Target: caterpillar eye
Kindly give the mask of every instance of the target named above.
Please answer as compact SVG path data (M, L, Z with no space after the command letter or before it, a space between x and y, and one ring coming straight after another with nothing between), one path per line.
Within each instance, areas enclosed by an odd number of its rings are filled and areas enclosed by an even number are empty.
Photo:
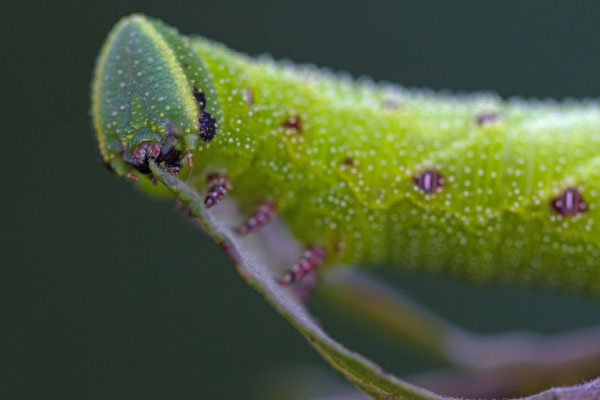
M193 93L194 97L200 108L200 110L204 110L206 105L206 98L204 94L205 93L200 92L196 87L193 87Z

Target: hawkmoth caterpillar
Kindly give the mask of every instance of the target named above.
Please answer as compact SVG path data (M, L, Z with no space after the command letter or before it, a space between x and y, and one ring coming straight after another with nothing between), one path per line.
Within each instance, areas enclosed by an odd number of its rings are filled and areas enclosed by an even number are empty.
M205 206L215 206L226 195L234 198L249 218L236 229L239 234L250 234L275 218L283 219L297 240L307 246L303 257L280 281L290 285L317 267L340 263L363 265L386 262L402 267L444 272L472 279L544 284L600 293L600 227L597 223L600 185L600 110L596 101L572 101L502 100L493 93L449 94L360 81L310 66L300 66L242 55L201 37L187 37L159 21L135 14L120 21L110 34L98 58L92 90L92 115L102 158L117 174L137 181L148 192L166 192L162 185L153 186L148 160L185 179L191 187L206 195Z

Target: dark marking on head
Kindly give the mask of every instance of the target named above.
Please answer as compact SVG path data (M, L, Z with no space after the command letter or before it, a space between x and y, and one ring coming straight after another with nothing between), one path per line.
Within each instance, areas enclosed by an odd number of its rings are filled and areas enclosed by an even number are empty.
M177 149L173 147L166 153L161 153L160 155L156 160L157 163L164 163L167 168L175 168L180 169L181 167L183 156L182 151Z
M209 113L205 111L201 111L198 121L199 133L202 139L206 142L208 142L213 139L216 134L216 121Z
M551 206L555 212L562 216L568 217L569 216L573 216L579 213L587 212L587 205L578 189L574 187L568 187L558 196L551 200Z
M495 112L482 112L475 117L475 121L478 126L482 126L487 125L493 122L500 121L501 119L501 115Z
M193 94L197 103L199 104L200 110L204 110L206 106L206 99L204 93L200 92L196 87L193 87Z
M438 191L444 184L444 180L442 176L437 170L429 169L417 174L412 178L415 184L423 193L428 194L434 193Z
M252 88L248 87L246 87L244 91L244 97L247 104L250 107L254 105L254 99L253 92Z
M281 125L285 128L293 130L299 133L302 132L302 121L300 117L296 115L297 116L292 116L287 118L283 121Z

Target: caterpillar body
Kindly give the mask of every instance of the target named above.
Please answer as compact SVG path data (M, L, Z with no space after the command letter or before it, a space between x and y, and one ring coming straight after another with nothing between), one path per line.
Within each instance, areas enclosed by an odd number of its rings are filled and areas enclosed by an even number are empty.
M213 206L226 194L236 200L249 219L238 227L239 234L249 234L275 218L284 220L297 240L310 249L282 280L289 284L320 265L390 263L403 268L417 268L454 274L477 280L499 280L517 283L539 283L600 293L600 225L594 222L600 217L600 110L597 101L566 102L522 100L504 101L492 93L448 94L361 81L356 83L343 74L242 55L201 37L186 37L159 21L135 14L122 20L110 34L99 57L93 82L92 113L102 158L117 174L137 180L147 191L164 191L164 187L150 185L149 158L187 180L188 184L207 196L206 206Z

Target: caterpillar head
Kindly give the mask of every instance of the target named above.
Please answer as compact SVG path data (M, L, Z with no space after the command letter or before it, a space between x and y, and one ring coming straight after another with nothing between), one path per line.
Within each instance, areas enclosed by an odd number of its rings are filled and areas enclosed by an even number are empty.
M149 157L173 172L178 172L185 160L191 165L198 149L215 136L220 110L213 81L201 58L193 50L189 41L175 30L158 21L138 14L125 18L118 23L107 39L97 62L93 84L92 105L93 120L102 158L109 168L118 174L135 180L151 174L148 165Z

